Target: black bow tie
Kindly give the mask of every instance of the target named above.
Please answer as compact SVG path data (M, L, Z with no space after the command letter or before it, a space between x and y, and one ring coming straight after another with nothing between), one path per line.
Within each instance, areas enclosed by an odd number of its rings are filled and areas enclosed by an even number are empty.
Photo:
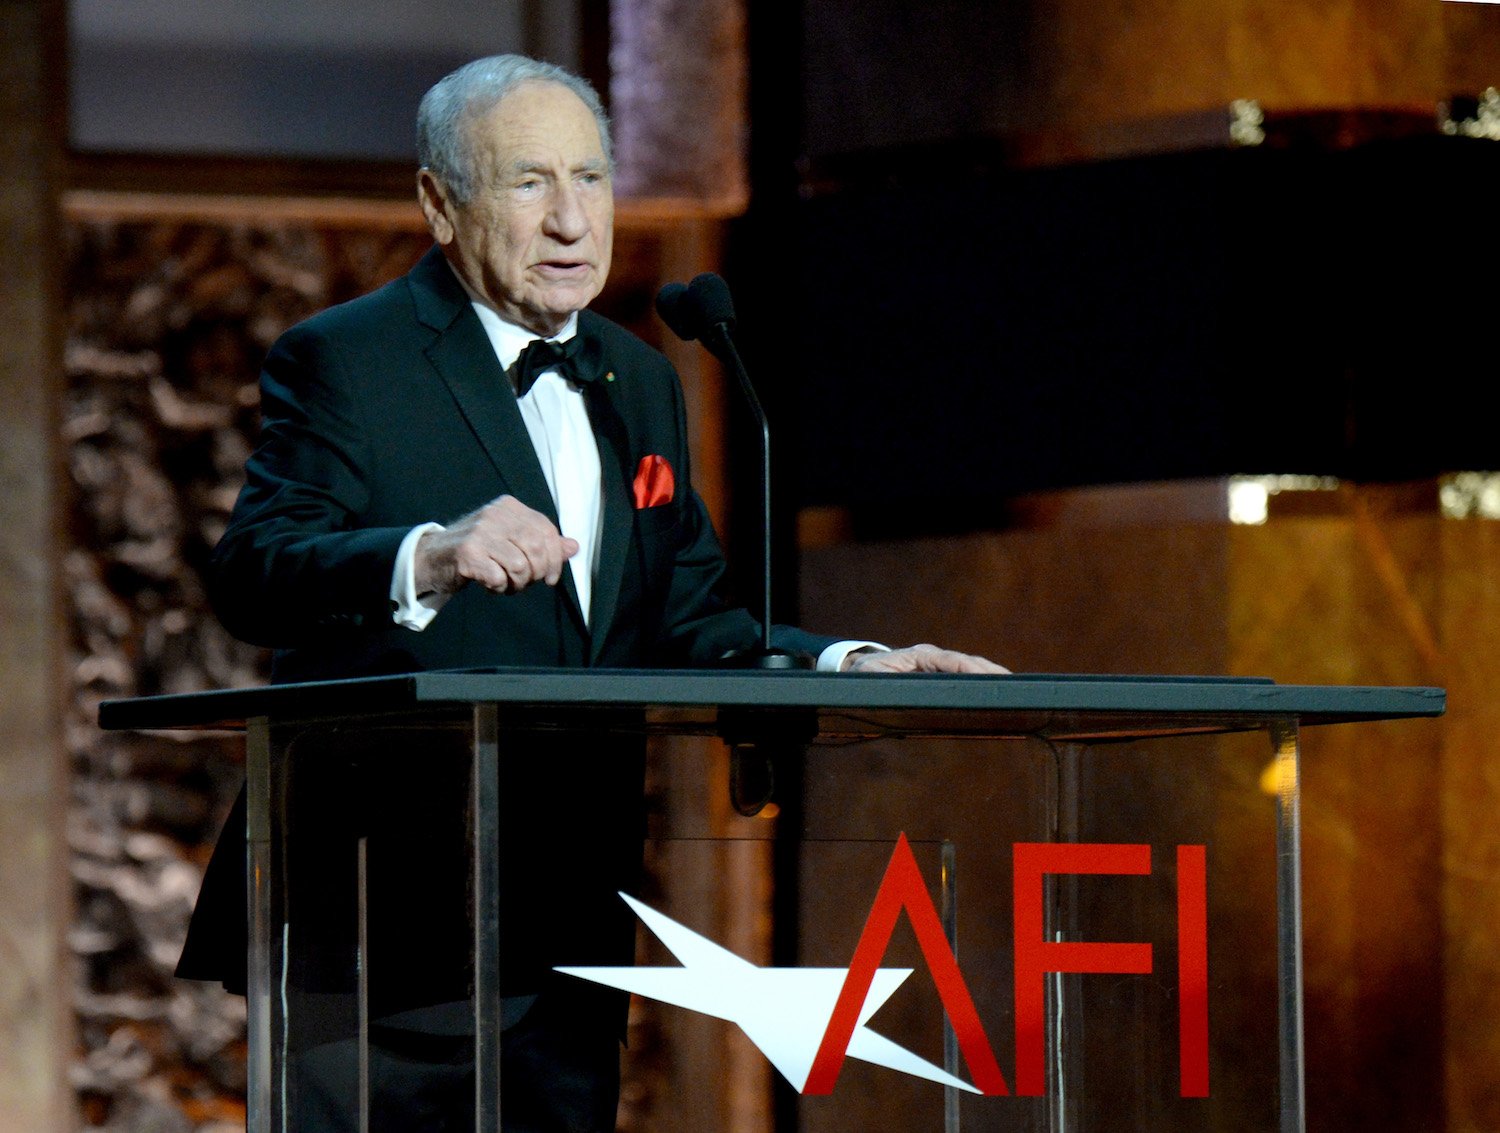
M599 376L595 345L580 334L576 334L564 343L541 339L533 340L524 348L514 364L517 398L524 397L531 389L539 375L550 370L555 370L568 380L583 385L594 382Z

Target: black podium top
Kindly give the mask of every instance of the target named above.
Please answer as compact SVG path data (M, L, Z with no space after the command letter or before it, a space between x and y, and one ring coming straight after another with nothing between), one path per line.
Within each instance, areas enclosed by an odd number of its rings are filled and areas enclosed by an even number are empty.
M984 676L820 674L816 673L518 668L434 672L109 701L100 707L100 725L107 729L240 728L254 718L290 723L342 717L409 716L463 719L479 704L496 704L503 724L531 727L588 728L685 734L724 734L781 715L801 722L799 730L821 739L838 740L886 735L1027 736L1085 740L1248 730L1287 720L1309 725L1442 715L1446 691L1420 687L1296 686L1248 678L1045 675Z

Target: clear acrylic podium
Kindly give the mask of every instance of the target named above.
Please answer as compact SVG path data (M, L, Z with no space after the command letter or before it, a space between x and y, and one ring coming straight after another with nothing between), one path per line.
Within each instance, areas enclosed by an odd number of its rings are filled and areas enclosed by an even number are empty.
M596 963L583 943L565 978L626 991L748 1036L780 1080L776 1130L1281 1130L1303 1130L1298 739L1303 726L1440 715L1442 689L1293 686L1231 678L850 676L803 673L496 670L432 673L108 702L99 717L106 729L244 728L247 738L250 934L248 1131L291 1130L306 1068L322 1063L367 1117L372 1033L413 1025L474 1051L476 1130L497 1131L503 1096L498 1034L513 1003L503 974L542 929L503 920L501 891L565 892L570 884L623 887L606 857L638 828L642 741L668 745L663 775L702 779L703 742L683 747L672 737L721 737L733 746L739 797L768 791L781 816L711 822L658 800L648 829L672 841L655 889L611 915L609 933L641 923L645 964ZM760 900L740 880L765 867L778 920L776 964L748 963L719 940L692 893L672 897L674 862L713 882L715 904ZM723 838L743 841L757 867L726 871ZM544 930L570 940L606 932L564 917ZM594 799L547 818L552 797Z

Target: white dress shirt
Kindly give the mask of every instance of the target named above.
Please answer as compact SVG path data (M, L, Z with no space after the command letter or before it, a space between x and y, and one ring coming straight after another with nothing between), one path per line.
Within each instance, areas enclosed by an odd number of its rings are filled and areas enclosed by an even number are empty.
M594 570L602 531L601 469L598 450L581 389L551 369L539 375L531 389L517 403L557 510L560 533L579 542L579 550L568 562L586 625L589 617ZM414 565L416 545L425 532L444 529L438 523L426 523L410 531L399 548L390 590L395 623L420 632L436 615L449 596L435 593L416 594ZM533 332L503 319L493 308L471 296L471 301L503 371L508 372L524 348L539 337ZM577 334L577 316L575 312L551 341L566 342Z

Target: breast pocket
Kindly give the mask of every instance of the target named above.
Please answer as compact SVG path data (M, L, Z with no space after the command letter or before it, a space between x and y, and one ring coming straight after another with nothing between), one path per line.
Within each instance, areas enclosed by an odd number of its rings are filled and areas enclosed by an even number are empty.
M681 506L674 502L649 508L637 509L634 514L637 561L643 587L647 594L656 595L665 591L670 583L679 553L687 538L688 525Z
M652 538L659 538L670 534L682 525L682 508L674 502L647 508L637 509L634 514L637 531L643 539Z

